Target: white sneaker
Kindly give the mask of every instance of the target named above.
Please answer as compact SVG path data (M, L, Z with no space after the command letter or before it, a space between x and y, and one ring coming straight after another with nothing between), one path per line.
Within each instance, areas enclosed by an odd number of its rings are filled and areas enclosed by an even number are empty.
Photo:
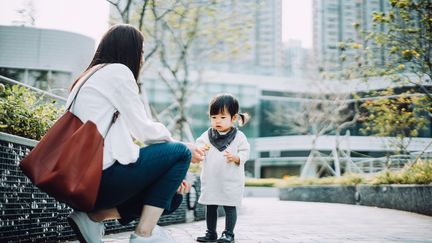
M74 232L77 236L80 242L93 243L103 243L102 238L104 235L104 230L105 230L103 222L94 222L88 217L87 213L78 211L73 211L67 219L69 224L72 228Z
M134 233L131 234L129 243L176 243L175 239L165 230L161 227L157 225L156 225L150 237L143 237L138 235Z
M176 241L167 230L166 230L160 226L158 225L157 224L153 230L152 234L158 234L164 237L169 240L171 241L169 242L176 242Z

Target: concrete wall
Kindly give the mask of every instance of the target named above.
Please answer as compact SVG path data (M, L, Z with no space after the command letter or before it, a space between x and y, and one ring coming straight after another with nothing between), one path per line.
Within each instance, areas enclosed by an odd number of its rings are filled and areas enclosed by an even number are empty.
M297 201L320 202L355 204L367 206L371 206L401 210L413 212L432 216L432 185L365 185L349 186L328 185L324 186L299 186L280 189L279 196L280 200Z
M358 188L358 196L360 205L381 207L408 211L432 216L432 185L382 185L376 186L360 185Z

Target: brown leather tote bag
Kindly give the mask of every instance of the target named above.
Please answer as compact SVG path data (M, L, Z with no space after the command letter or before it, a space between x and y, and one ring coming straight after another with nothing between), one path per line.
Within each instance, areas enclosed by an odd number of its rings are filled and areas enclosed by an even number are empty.
M88 78L105 65L99 65L82 81L73 100L65 112L47 132L40 141L20 163L20 167L24 174L28 176L33 183L42 190L59 201L67 204L73 208L82 211L91 211L94 207L100 183L102 171L104 139L97 129L95 123L88 121L84 123L70 111L71 107L74 102L81 88ZM108 130L109 130L119 112L116 112Z

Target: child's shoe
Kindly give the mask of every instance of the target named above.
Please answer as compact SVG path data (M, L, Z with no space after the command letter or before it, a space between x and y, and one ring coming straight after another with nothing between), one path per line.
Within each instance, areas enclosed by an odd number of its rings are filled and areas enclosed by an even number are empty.
M208 229L205 235L206 236L197 237L196 241L201 242L216 242L217 238L217 233L209 232L209 231Z
M234 235L234 234L227 231L224 231L219 239L217 239L217 242L220 243L233 243L235 242Z

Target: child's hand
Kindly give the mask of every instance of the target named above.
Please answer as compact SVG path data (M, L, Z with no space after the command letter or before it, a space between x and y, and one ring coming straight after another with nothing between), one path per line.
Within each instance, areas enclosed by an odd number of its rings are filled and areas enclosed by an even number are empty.
M206 154L209 150L211 146L208 144L204 144L204 146L199 148L199 149L203 154L202 160L200 162L204 161Z
M177 193L180 194L185 194L189 192L191 187L189 183L185 180L184 179L177 190Z
M227 158L228 162L233 162L238 165L240 164L240 158L238 156L234 155L227 151L225 151L224 154L225 157Z

